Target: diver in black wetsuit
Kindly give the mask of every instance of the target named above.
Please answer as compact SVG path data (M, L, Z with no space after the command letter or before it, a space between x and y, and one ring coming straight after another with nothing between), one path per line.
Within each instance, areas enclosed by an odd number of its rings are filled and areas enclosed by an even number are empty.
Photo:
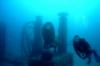
M84 59L88 58L88 64L92 63L91 62L91 56L93 53L97 62L100 62L100 58L96 52L96 51L91 48L89 44L85 39L81 38L77 35L74 37L73 44L73 46L77 54L80 58Z

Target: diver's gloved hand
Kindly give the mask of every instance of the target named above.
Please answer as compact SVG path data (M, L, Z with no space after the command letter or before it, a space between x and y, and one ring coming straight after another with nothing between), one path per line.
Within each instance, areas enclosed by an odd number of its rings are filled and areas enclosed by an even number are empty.
M90 64L91 62L91 57L88 57L88 61L87 64Z
M99 55L97 59L96 57L96 60L99 64L100 62L100 57Z
M97 62L100 63L100 57L96 51L94 50L92 51Z

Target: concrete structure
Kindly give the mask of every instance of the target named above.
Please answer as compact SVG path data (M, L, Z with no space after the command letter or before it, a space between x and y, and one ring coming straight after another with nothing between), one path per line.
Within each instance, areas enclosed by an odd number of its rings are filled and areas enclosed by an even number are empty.
M59 21L58 36L58 46L59 44L58 49L58 54L66 53L67 49L67 22L66 13L60 13L59 16L60 16Z

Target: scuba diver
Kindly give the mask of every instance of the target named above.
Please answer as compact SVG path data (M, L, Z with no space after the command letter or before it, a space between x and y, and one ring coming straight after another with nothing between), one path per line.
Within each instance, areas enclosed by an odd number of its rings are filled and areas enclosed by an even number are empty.
M93 50L87 41L83 38L81 38L77 35L76 35L73 40L73 46L76 53L81 59L86 59L87 57L88 61L88 64L92 63L91 62L91 55L93 54L97 62L100 62L100 57L95 50Z

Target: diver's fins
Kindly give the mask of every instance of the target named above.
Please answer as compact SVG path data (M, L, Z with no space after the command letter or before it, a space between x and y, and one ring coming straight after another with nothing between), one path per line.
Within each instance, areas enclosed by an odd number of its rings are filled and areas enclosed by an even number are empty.
M91 62L91 55L90 57L89 55L87 64L90 64Z
M93 53L96 60L96 61L100 63L100 57L96 51L94 49Z

